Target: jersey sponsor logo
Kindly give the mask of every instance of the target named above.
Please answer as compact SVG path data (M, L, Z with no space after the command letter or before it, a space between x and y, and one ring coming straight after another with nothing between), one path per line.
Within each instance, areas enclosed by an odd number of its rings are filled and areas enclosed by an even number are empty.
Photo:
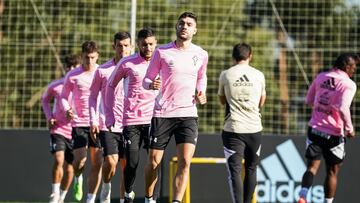
M330 78L322 83L320 86L322 88L327 89L332 91L335 90L335 79L331 77L332 78Z
M306 169L306 167L294 144L291 140L288 140L276 147L276 152L261 160L260 166L257 171L258 176L257 197L257 203L281 203L296 202L299 196L298 195L301 188L301 184L302 176ZM320 203L324 202L324 190L322 185L313 185L308 192L307 201L315 203Z
M246 75L245 74L242 76L237 80L233 84L234 87L243 86L253 86L253 83L251 83Z
M326 106L330 104L330 99L329 92L327 91L325 92L319 96L319 103Z
M173 60L169 60L168 65L170 67L174 67L174 61Z

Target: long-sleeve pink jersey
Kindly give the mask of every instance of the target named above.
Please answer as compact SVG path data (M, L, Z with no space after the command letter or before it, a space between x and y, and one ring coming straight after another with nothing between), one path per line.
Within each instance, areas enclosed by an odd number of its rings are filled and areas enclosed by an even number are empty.
M50 133L53 134L58 134L63 136L68 139L72 139L71 132L72 128L70 123L67 119L64 111L61 105L61 94L63 87L64 78L61 78L50 83L42 96L41 100L42 106L45 116L48 121L52 119L56 120L54 127L50 129ZM51 104L50 104L52 100L54 101L53 108L53 110L51 110ZM69 95L68 100L70 99L71 95Z
M350 106L353 98L356 92L356 85L345 72L339 69L334 68L329 71L321 73L318 75L309 88L306 99L308 104L313 106L312 116L308 126L317 129L322 132L337 136L344 136L344 130L350 133L354 130L352 123L350 112Z
M154 117L197 117L196 99L195 94L195 88L198 92L202 92L205 94L207 83L207 79L206 72L208 60L208 53L199 46L192 44L186 49L178 49L175 44L175 41L160 47L155 51L148 68L143 84L144 88L149 88L150 84L156 79L157 75L160 75L161 81L161 87L158 95L156 98L154 110Z
M124 115L123 122L124 126L133 125L150 124L153 113L154 104L156 95L156 91L152 90L147 90L142 87L142 82L149 64L149 62L145 60L137 53L125 58L118 64L117 69L113 73L110 80L109 80L106 98L106 101L110 103L105 105L111 105L114 95L114 89L122 79L125 79L125 88L124 111Z
M92 71L84 71L83 67L80 66L68 72L65 78L63 91L62 92L61 101L65 112L66 111L72 109L74 116L71 122L72 127L89 127L90 125L89 103L90 89L91 84L94 77L95 71L97 68ZM70 93L72 93L72 100L68 103L67 99Z
M116 132L122 132L123 103L124 96L123 89L123 85L122 83L116 86L114 91L115 91L117 96L112 103L117 108L111 108L107 107L105 102L106 92L106 87L109 79L116 66L113 58L105 63L99 66L99 67L96 71L90 90L91 91L89 100L90 116L90 123L99 126L100 130L104 131L108 131L105 121L107 119L105 115L111 113L114 119L114 113L115 115L115 124L111 131ZM101 93L100 105L99 102L99 92Z

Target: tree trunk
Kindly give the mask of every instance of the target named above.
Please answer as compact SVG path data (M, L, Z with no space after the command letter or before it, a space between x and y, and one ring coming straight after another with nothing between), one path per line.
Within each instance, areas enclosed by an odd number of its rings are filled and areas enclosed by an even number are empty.
M317 75L319 71L323 66L322 54L321 56L317 51L313 50L311 53L311 62L312 74L312 78L311 80Z
M3 38L2 27L2 18L3 12L5 7L4 2L3 0L0 0L0 41L1 43Z
M279 39L281 46L280 50L279 63L279 76L280 96L281 113L280 120L280 130L281 134L288 134L289 132L289 95L287 73L286 52L286 40L284 35L281 31L279 34Z

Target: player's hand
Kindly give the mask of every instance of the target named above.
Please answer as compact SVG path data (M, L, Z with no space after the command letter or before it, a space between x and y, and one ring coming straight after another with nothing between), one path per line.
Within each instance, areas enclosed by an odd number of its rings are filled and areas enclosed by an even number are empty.
M48 120L48 128L51 129L55 126L56 122L56 119L52 118L53 119Z
M354 138L355 136L355 131L351 131L353 132L345 132L345 136L349 138Z
M150 89L157 90L159 90L161 86L161 82L160 77L157 77L150 85Z
M111 131L112 133L112 129L114 126L114 122L113 124L106 126L110 133Z
M90 136L92 140L96 143L96 140L97 136L99 133L100 132L99 127L98 125L92 125L90 128Z
M72 109L70 109L66 111L66 117L68 120L72 120L74 117L74 113L73 115Z
M206 96L202 91L199 91L197 95L196 94L196 99L198 103L202 105L206 104L207 101Z

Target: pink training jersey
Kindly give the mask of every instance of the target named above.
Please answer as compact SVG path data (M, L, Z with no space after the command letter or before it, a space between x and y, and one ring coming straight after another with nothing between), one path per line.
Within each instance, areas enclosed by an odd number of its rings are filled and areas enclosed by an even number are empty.
M68 139L72 138L71 134L72 128L70 123L68 119L67 121L66 115L61 105L61 94L63 87L64 78L62 78L52 82L48 85L47 89L42 96L41 101L43 110L47 120L48 121L52 119L56 119L56 121L54 127L50 129L50 133L53 134L58 134L63 136ZM54 99L53 110L51 110L51 106L50 104L53 99ZM69 95L68 100L70 100L71 95Z
M105 106L106 88L109 78L114 70L116 66L113 58L105 63L99 66L99 67L96 71L90 90L91 91L89 100L90 114L90 123L99 126L100 130L104 131L108 131L105 121L106 120L105 111L106 107ZM107 111L115 114L116 119L114 120L116 121L113 129L111 130L114 132L122 132L123 103L124 96L123 91L123 87L122 83L115 87L115 92L118 93L113 103L115 103L116 109L111 110ZM99 105L98 98L99 92L101 92L101 99Z
M208 60L208 53L199 46L192 44L186 49L178 49L174 41L169 44L162 46L156 50L152 58L143 83L144 88L148 89L150 84L155 80L158 74L160 74L161 82L160 92L156 98L154 110L154 117L197 117L196 99L195 94L195 88L199 92L206 93L207 79L206 72Z
M138 52L134 54L125 58L118 64L117 69L113 73L110 80L109 80L107 92L106 101L111 101L114 96L113 88L117 86L121 79L125 79L126 89L125 93L124 108L124 117L123 122L124 126L133 125L150 124L153 113L154 104L156 95L156 91L152 90L147 90L142 87L142 82L149 64Z
M74 116L71 122L72 127L89 127L90 125L89 103L90 89L95 72L96 68L92 71L84 71L83 67L80 66L68 72L65 78L63 91L62 92L62 97L61 101L65 112L68 110L72 109ZM72 100L69 102L66 100L71 92L72 94Z
M312 116L310 121L309 126L322 132L337 136L344 136L344 130L350 133L354 130L351 119L350 108L351 103L356 91L356 85L345 72L339 69L334 68L329 71L320 73L313 82L310 87L307 94L306 102L313 106Z

